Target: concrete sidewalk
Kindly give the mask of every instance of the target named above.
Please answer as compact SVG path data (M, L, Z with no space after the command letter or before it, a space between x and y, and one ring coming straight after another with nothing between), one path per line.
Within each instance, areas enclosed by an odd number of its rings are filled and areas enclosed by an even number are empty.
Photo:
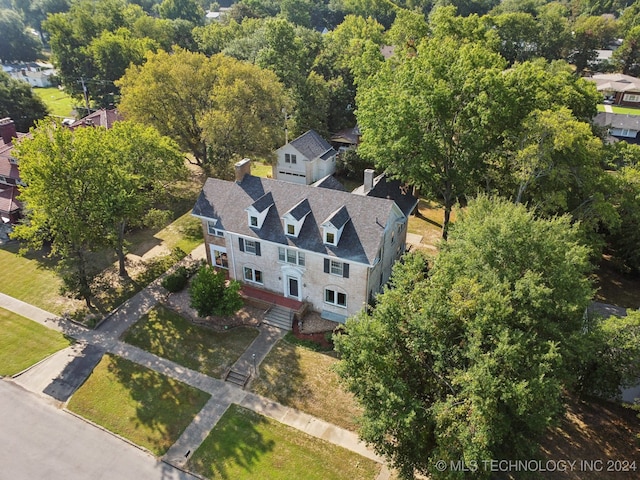
M240 373L252 378L255 378L260 365L266 356L277 342L285 336L287 332L282 329L268 325L262 324L259 328L259 334L233 365L231 369L236 372Z

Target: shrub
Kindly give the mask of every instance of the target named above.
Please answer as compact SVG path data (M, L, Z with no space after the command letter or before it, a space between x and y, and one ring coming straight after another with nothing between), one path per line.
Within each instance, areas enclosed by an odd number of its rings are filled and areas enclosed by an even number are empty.
M196 275L193 279L189 291L191 300L190 304L197 312L200 317L205 317L210 315L223 316L229 316L233 314L242 307L243 301L239 294L240 286L239 282L232 280L227 284L224 271L217 271L214 267L207 265L203 265L198 271Z
M162 281L162 286L170 292L175 293L181 291L187 284L189 275L189 271L184 266L180 266L171 274L165 277Z

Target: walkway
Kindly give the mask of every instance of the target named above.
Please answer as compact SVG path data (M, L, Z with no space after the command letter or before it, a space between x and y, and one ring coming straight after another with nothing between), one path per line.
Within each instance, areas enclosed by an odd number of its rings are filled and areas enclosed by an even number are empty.
M243 390L233 385L195 371L120 341L119 337L143 315L159 302L163 293L159 287L160 279L156 281L123 304L97 329L92 331L72 323L43 310L0 293L0 306L66 334L78 340L81 345L70 347L55 354L13 380L26 388L40 394L58 384L66 378L61 372L69 371L69 366L90 347L88 356L93 362L96 353L110 352L211 394L211 398L163 458L167 463L182 468L188 459L189 455L196 450L231 404L238 404L313 436L340 446L380 463L384 463L382 458L378 456L359 440L356 434L304 413ZM259 335L232 367L251 374L254 366L258 367L276 342L285 335L285 331L262 324ZM80 383L75 379L55 394L54 398L65 401ZM384 466L377 480L389 478L388 469ZM84 372L82 381L88 377L92 369L78 368L75 372ZM192 255L199 255L195 250Z

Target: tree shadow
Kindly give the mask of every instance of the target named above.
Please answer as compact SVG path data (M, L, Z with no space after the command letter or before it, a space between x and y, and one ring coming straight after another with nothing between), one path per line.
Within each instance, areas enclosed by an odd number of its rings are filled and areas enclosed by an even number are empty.
M75 355L71 362L67 364L58 377L54 379L42 392L62 402L66 402L77 389L84 383L103 356L103 350L92 345L86 345L79 354Z
M231 480L235 479L232 467L237 467L249 473L254 473L253 478L260 478L259 472L254 472L254 469L262 457L274 449L276 442L271 438L266 438L262 431L269 424L269 420L257 413L234 404L232 404L225 413L205 440L187 463L188 470L196 472L208 478Z
M180 436L209 399L210 395L204 392L149 369L137 365L128 360L110 354L110 362L107 370L117 378L118 382L126 386L130 396L136 403L136 414L133 420L134 428L144 425L158 435L149 441L150 445L145 445L157 455L163 455Z

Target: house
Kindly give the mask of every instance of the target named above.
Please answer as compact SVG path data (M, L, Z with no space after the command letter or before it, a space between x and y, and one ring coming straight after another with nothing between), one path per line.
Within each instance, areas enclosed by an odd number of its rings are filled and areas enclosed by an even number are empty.
M40 62L23 62L19 63L2 65L3 70L13 78L28 83L33 87L40 87L42 88L51 86L56 73L52 64Z
M355 193L344 192L330 176L314 185L293 184L279 180L252 176L249 159L236 163L236 180L232 181L208 178L191 214L202 219L208 262L227 271L230 278L287 298L305 302L325 319L341 322L360 311L388 281L393 264L404 254L408 217L417 205L417 199L400 182L386 181L383 176L375 177L372 169L366 172L364 186Z
M276 150L277 161L273 168L273 178L293 183L309 185L328 175L334 174L336 167L336 150L314 130L310 130Z
M123 118L115 108L108 109L104 108L95 111L82 118L71 123L67 126L72 130L79 127L90 126L98 126L110 129L115 121L123 121Z
M640 107L640 79L627 75L617 73L613 74L596 74L585 79L595 82L597 90L602 93L609 102L616 105Z
M635 115L619 114L608 112L599 112L593 119L594 124L598 125L608 130L608 134L616 138L624 140L631 143L639 143L638 133L640 132L640 115Z
M356 147L360 142L361 136L361 132L357 124L355 127L344 129L336 133L331 136L331 141L333 145L337 147L339 152L352 148Z
M17 222L20 216L21 206L20 202L16 199L18 194L18 186L21 185L17 159L12 154L15 140L25 135L17 132L15 124L11 118L4 118L0 120L0 223L7 224L12 224Z

